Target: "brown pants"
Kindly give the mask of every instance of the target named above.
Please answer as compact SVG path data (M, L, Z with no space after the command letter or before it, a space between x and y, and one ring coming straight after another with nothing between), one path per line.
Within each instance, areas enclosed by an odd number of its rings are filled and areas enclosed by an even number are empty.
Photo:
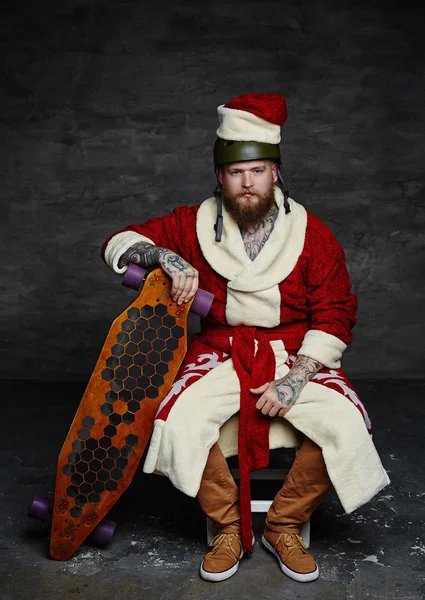
M299 533L300 527L305 523L327 494L331 486L321 450L316 444L306 437L281 489L275 497L266 517L266 526L274 532L290 532ZM214 523L218 530L223 533L238 532L240 527L239 496L239 490L230 472L227 462L222 453L217 442L211 449L203 475L197 497L203 511Z

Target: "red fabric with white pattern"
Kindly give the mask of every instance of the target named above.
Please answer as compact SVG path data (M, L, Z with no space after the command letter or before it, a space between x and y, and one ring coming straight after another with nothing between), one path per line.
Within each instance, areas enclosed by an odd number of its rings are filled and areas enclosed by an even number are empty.
M198 339L195 350L189 349L169 393L162 402L157 412L156 419L162 420L166 420L170 411L181 394L210 370L223 363L231 357L227 354L219 350L215 350L208 346L203 344L205 351L199 353L199 344L201 343ZM360 412L365 422L368 432L372 432L370 419L364 406L353 387L349 382L341 369L331 369L323 368L311 381L337 391L355 405ZM291 354L285 364L291 369L297 357Z

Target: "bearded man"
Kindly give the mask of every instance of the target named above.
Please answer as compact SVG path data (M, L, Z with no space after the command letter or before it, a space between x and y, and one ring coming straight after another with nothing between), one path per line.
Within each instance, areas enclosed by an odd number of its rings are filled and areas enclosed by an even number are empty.
M194 336L172 388L158 410L143 471L165 474L183 492L198 499L201 507L218 529L200 568L202 579L221 582L234 574L245 551L252 552L253 541L250 504L250 472L268 465L270 448L299 447L297 457L268 512L261 542L277 558L280 568L288 577L304 582L316 580L320 570L300 536L300 529L333 486L346 512L352 512L390 483L370 436L370 421L361 402L340 368L340 357L351 340L358 300L353 296L342 247L325 225L286 193L280 170L280 129L287 117L286 100L281 94L243 94L218 108L219 127L214 148L214 162L218 181L214 196L199 205L178 207L170 215L153 218L141 225L131 225L113 234L105 243L101 252L105 262L118 273L123 273L130 262L149 268L159 266L172 278L172 297L179 305L192 299L199 286L215 295L208 317L201 319L201 331ZM239 488L232 477L225 458L238 454L240 479Z

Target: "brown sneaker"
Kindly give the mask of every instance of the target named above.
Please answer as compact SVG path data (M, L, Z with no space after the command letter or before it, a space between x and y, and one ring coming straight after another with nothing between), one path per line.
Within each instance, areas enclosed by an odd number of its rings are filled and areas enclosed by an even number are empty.
M204 580L217 582L225 580L235 574L238 569L240 560L244 553L240 535L236 533L218 533L209 544L212 549L205 556L200 568L200 575Z
M319 576L319 569L313 557L305 546L300 536L294 533L282 533L274 532L266 528L263 533L262 540L263 545L277 558L281 569L287 576L299 582L308 582L316 580Z

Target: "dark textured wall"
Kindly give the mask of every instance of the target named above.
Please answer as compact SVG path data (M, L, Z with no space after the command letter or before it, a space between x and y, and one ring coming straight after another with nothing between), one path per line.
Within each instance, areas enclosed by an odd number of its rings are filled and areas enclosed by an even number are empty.
M290 4L272 0L218 1L185 0L171 5L140 0L75 1L24 3L19 1L2 7L1 34L4 74L1 92L2 309L0 377L87 379L112 319L132 299L132 292L120 286L119 279L99 259L99 249L106 236L121 226L171 211L178 203L198 203L210 195L214 185L210 154L217 126L216 107L240 93L274 91L286 95L290 117L284 127L282 147L287 185L293 197L327 222L346 249L348 264L360 304L354 344L345 355L344 370L359 377L421 377L424 363L423 324L424 266L424 44L421 18L393 3L354 3L326 0L318 5L303 0Z

